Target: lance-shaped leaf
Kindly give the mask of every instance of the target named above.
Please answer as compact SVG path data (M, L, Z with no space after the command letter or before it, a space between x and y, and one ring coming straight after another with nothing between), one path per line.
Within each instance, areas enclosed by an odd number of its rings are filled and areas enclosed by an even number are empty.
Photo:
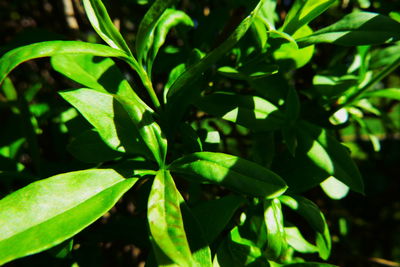
M309 123L303 121L298 124L298 145L299 143L298 151L300 155L304 151L308 159L312 161L316 166L326 173L327 177L318 182L318 184L330 176L333 176L348 186L353 190L357 192L362 193L364 189L363 181L357 167L352 159L351 159L349 151L325 130Z
M104 141L113 149L120 152L138 153L144 155L149 155L149 152L146 146L141 139L138 129L138 126L131 121L129 116L120 103L114 99L113 95L98 92L94 90L82 88L84 89L79 89L61 92L60 95L80 112L96 129Z
M311 35L296 40L301 47L302 47L318 43L333 43L339 45L349 46L372 45L395 41L400 39L400 23L388 17L376 13L366 12L353 12L343 18L339 21L329 26L315 32Z
M110 18L105 7L101 1L102 0L83 0L85 11L88 17L91 24L95 30L104 41L109 45L114 48L119 49L123 51L132 57L132 54L130 50L122 36L119 32L115 27Z
M285 267L338 267L340 266L325 263L311 262L300 262L302 263L285 264L280 266Z
M178 0L156 0L147 12L140 23L136 39L136 52L138 60L141 64L145 57L150 47L154 37L153 34L154 29L159 19L167 8L170 7L178 2Z
M208 113L226 120L231 121L256 131L266 131L278 129L284 125L285 121L285 116L275 105L260 97L248 95L242 95L222 93L215 93L201 97L195 104L200 109Z
M299 29L303 26L306 25L321 14L331 6L336 0L297 0L292 7L289 12L285 19L284 25L281 30L291 35L295 33Z
M389 89L384 89L373 91L369 91L361 95L363 96L360 97L364 98L375 97L386 98L400 101L400 88L387 88Z
M60 243L76 234L99 218L113 206L118 200L138 179L125 179L115 171L110 169L86 170L57 175L31 184L19 190L0 200L0 265L15 259L42 251Z
M167 9L158 20L156 27L154 31L154 37L152 45L150 51L146 51L149 55L148 61L149 66L148 70L150 70L159 50L164 43L168 33L170 29L180 24L192 27L195 25L192 20L187 14L182 11L177 10L173 9Z
M182 216L180 207L182 198L174 183L173 179L169 172L165 170L160 170L157 174L153 182L148 201L148 219L149 227L153 240L161 251L174 263L178 264L180 266L193 266L193 260L189 246L184 228ZM156 257L158 261L166 259L156 251Z
M316 232L316 242L318 249L320 257L325 260L329 257L331 248L331 240L328 226L325 219L323 213L319 210L318 206L311 201L303 197L299 196L292 196L284 195L279 197L279 199L282 203L286 205L303 217Z
M192 82L195 82L199 76L213 64L219 60L223 56L232 49L237 42L243 37L250 27L260 8L264 4L264 0L261 0L254 10L253 10L249 16L245 18L227 39L220 45L209 53L201 60L186 70L174 83L169 90L168 94L168 98L172 97L180 91L184 87ZM190 90L190 87L186 87L186 90Z
M198 152L180 158L174 161L170 166L171 171L182 174L182 177L193 181L218 184L222 185L235 191L253 196L272 198L281 195L287 188L285 182L275 173L255 163L235 156L222 153L204 152Z
M76 82L79 83L88 88L94 89L100 92L117 94L128 98L133 99L151 111L151 109L139 98L111 58L99 58L89 54L63 54L61 55L56 55L51 57L51 63L53 68L57 71Z
M10 51L0 58L0 85L9 72L10 72L20 64L26 61L38 58L48 57L61 54L89 54L94 56L107 57L115 57L123 59L132 65L133 69L137 67L137 63L126 55L127 54L122 51L104 45L87 43L78 41L47 41L33 44L17 48Z
M163 166L165 162L167 151L167 141L158 124L154 120L152 113L147 110L142 106L137 104L135 101L116 95L115 98L123 107L128 114L131 120L136 127L142 139L150 150L154 158L160 166Z
M318 248L314 245L307 241L296 226L289 226L284 228L286 239L289 245L297 251L303 253L311 253L318 252Z
M267 229L267 245L265 253L268 259L274 260L278 258L283 255L286 250L287 246L286 236L283 221L283 217L281 205L280 200L276 198L269 200L264 200L264 217L265 225Z

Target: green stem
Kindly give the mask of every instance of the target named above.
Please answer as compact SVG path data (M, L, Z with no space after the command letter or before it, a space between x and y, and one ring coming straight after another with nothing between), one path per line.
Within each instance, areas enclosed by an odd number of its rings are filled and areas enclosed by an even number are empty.
M392 72L398 67L400 66L400 57L384 69L370 81L347 99L344 103L339 105L334 109L332 113L334 113L342 108L351 104L355 101L358 100L361 95L365 92L370 89L379 82Z
M153 103L154 107L155 105L156 110L158 110L162 107L155 92L151 81L147 73L134 57L125 57L124 59L128 62L131 67L137 72Z

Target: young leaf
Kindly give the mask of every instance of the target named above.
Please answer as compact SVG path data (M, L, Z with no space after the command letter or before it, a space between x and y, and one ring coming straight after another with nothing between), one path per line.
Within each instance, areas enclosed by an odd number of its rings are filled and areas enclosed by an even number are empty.
M287 247L287 243L285 233L283 221L283 217L281 205L280 200L276 198L269 200L264 200L264 219L265 225L267 229L267 240L266 255L269 259L274 260L280 257L285 251Z
M153 63L156 57L159 50L164 43L168 33L170 29L180 24L192 27L195 25L192 20L187 14L182 11L171 9L166 9L158 21L157 26L154 31L154 38L153 43L149 52L149 65L148 70L151 71Z
M177 3L179 0L156 0L147 12L143 18L139 26L138 32L136 38L136 52L138 59L138 61L142 64L145 57L152 42L151 38L153 37L153 32L156 25L159 19L167 8Z
M61 92L60 95L80 112L96 129L104 141L113 149L120 152L138 153L144 155L149 155L149 152L141 140L139 131L140 127L139 124L134 124L130 119L128 114L124 109L121 104L114 99L113 95L102 93L89 89L82 88L84 89L79 89ZM138 116L143 113L142 111Z
M316 241L319 252L320 257L325 260L329 257L331 248L331 240L328 226L325 220L323 213L319 210L318 206L311 201L303 197L297 196L292 196L284 195L279 197L280 201L301 215L310 225L316 232Z
M392 42L400 39L400 23L388 17L376 13L366 12L354 12L348 15L347 15L339 21L329 26L317 31L310 35L296 40L301 47L303 47L318 43L331 43L346 46L355 46L380 44L388 42Z
M204 232L206 240L211 244L218 236L221 233L228 223L237 209L244 203L245 199L239 196L235 195L230 195L218 199L205 202L201 203L193 208L192 211L200 223Z
M294 226L284 227L285 235L286 239L289 245L297 251L303 253L311 253L318 252L318 248L314 245L305 240L298 228Z
M15 259L39 252L56 245L73 236L92 223L110 209L127 190L133 186L137 179L125 179L115 171L110 169L88 170L66 173L54 176L31 184L7 196L0 201L0 265Z
M227 187L235 191L253 196L272 198L280 195L288 189L283 179L273 172L253 162L231 155L221 153L205 152L198 152L180 158L174 161L169 167L171 171L182 174L184 178L194 181L201 182L205 182L219 184Z
M182 198L174 183L173 179L169 172L165 170L160 170L157 174L153 182L148 202L148 219L149 227L153 240L164 254L173 262L181 266L193 266L193 260L184 228L180 206L183 199ZM160 255L156 253L157 260L160 261Z
M303 26L306 25L325 11L337 0L296 0L285 19L284 25L281 30L291 35L295 33L299 29Z
M122 36L119 32L115 27L110 18L105 7L101 1L102 0L83 0L83 2L86 14L88 17L91 24L95 30L99 35L107 44L116 49L119 49L123 51L128 55L133 56L128 46Z
M195 82L200 75L229 51L233 48L236 43L243 37L252 24L254 19L260 8L264 3L264 0L261 0L254 10L251 13L248 17L244 19L229 37L219 46L206 55L204 58L185 71L174 83L171 87L168 93L168 98L172 97L182 90L182 88L186 87L189 92L191 88L187 87L186 86L193 82Z
M195 104L200 109L215 116L220 117L226 120L231 121L256 131L269 131L278 129L284 125L285 121L284 116L276 106L264 99L256 96L219 93L215 93L201 97Z
M77 41L49 41L43 42L20 47L12 50L8 52L0 58L0 85L9 72L10 72L20 64L26 61L38 58L48 57L61 54L89 54L94 56L107 57L117 57L125 60L134 67L136 63L127 57L126 53L122 51L106 46L98 44L94 44Z

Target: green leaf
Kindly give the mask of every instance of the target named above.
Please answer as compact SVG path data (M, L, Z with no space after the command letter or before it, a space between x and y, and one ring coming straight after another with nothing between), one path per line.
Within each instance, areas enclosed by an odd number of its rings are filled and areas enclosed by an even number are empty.
M9 72L10 72L19 65L24 62L29 60L63 54L89 54L94 56L107 57L115 57L123 59L134 66L136 62L132 62L123 51L118 50L107 46L76 41L48 41L46 42L42 42L20 47L12 50L8 52L0 58L0 85Z
M73 236L95 221L111 208L126 191L133 186L137 179L125 179L114 170L106 169L98 170L94 169L74 172L57 175L31 184L7 196L0 201L0 265L15 259L42 251L56 245Z
M331 240L328 226L325 219L323 213L319 210L318 206L311 201L303 197L299 196L292 196L284 195L279 197L279 199L282 203L286 205L303 217L316 232L316 242L318 249L320 257L325 260L329 257L331 249Z
M325 263L309 262L302 262L300 263L287 264L281 266L283 267L338 267L337 265L333 265Z
M154 179L148 201L148 219L149 227L153 240L164 254L173 262L181 266L193 266L193 260L189 246L184 228L180 206L183 200L175 185L172 177L168 171L164 170L160 170ZM156 253L157 262L161 260L160 255Z
M287 248L287 243L285 235L285 231L283 223L283 217L281 205L280 200L276 198L269 200L264 200L264 219L265 225L267 229L267 245L265 254L269 259L274 260L278 258L283 255Z
M305 240L298 228L294 226L284 227L285 235L286 239L289 245L297 251L303 253L311 253L318 252L318 248L314 245Z
M283 26L281 30L291 35L295 33L299 29L303 26L306 25L325 11L334 3L337 1L335 0L297 0L293 5L286 17Z
M89 130L84 132L78 136L68 145L67 149L74 157L83 162L90 163L101 163L107 161L112 160L123 155L123 154L111 149L110 147L106 145L97 132L93 130Z
M329 26L315 32L309 36L301 38L297 40L299 46L303 47L318 43L331 43L339 45L349 46L372 45L380 44L395 41L400 39L400 23L388 17L376 13L366 12L354 12L348 15L347 15L339 21Z
M213 244L212 243L224 229L238 208L244 203L245 199L242 197L235 195L231 195L214 200L212 200L205 202L203 202L193 208L192 211L196 217L199 221L201 225L204 230L205 237L209 244Z
M142 139L150 150L154 158L160 166L164 166L166 158L167 150L167 140L158 124L154 121L153 114L147 110L143 107L139 105L135 101L127 99L123 97L116 95L115 98L123 107L128 114L130 119L137 128L140 135Z
M400 47L399 43L391 46L381 49L374 50L370 55L371 57L369 61L369 68L371 69L375 69L391 65L394 62L400 57Z
M364 98L375 97L386 98L395 100L400 101L400 88L390 88L388 89L384 89L373 91L369 91L361 95L363 96L360 97Z
M174 161L170 166L170 170L183 175L183 178L193 181L220 184L235 191L253 196L272 198L280 195L288 189L283 179L273 172L253 162L231 155L221 153L205 152L197 152L180 158Z
M114 99L113 95L98 92L94 90L83 88L84 89L79 89L61 92L60 95L80 112L96 129L103 140L113 149L120 152L138 153L144 155L150 154L145 145L140 138L139 130L141 126L132 122L127 112L119 102ZM143 113L142 111L138 116Z
M338 200L343 198L347 195L349 191L349 187L344 184L335 178L334 177L330 177L321 183L321 187L326 194L332 199L336 199Z
M117 94L137 101L148 109L150 109L136 94L131 87L112 59L108 58L99 58L89 54L63 54L61 55L55 55L51 57L51 63L53 68L60 73L76 82L81 84L86 87L94 89L100 92Z
M165 42L167 35L171 28L175 27L180 24L191 27L195 26L192 20L187 14L182 11L171 9L166 9L162 15L159 19L156 27L154 31L154 39L150 51L145 51L149 53L149 65L148 70L151 70L154 61L156 57L159 50Z
M257 131L269 131L278 129L284 125L285 121L284 115L276 106L264 99L256 96L246 95L241 95L222 93L215 93L201 97L195 104L198 108L208 113L226 120L231 121L248 128Z
M139 26L138 32L136 38L136 52L138 59L138 61L142 64L145 57L151 45L153 36L153 32L156 25L159 19L167 8L177 3L179 0L156 0L147 12L143 18Z
M191 88L186 86L196 81L198 77L212 65L233 48L236 43L243 37L248 30L252 24L254 19L260 8L264 3L264 0L261 0L254 10L253 10L249 16L245 18L227 39L220 45L209 53L203 58L198 62L189 68L177 79L171 87L168 93L168 99L174 96L184 88L190 91Z
M122 36L117 29L116 29L109 16L106 9L101 0L83 0L86 15L87 15L91 24L95 30L99 35L107 44L116 49L120 49L132 57L132 54L128 46Z
M364 191L363 181L357 167L351 158L348 149L342 145L324 129L303 121L298 124L298 133L299 151L305 151L306 155L314 164L327 173L327 177L333 176L348 186L353 190L360 193ZM318 182L319 183L326 179Z

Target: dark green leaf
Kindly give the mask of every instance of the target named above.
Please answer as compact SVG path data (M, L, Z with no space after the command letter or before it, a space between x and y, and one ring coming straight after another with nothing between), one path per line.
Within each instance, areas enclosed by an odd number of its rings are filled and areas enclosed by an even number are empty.
M199 221L201 225L204 230L205 237L207 241L211 244L223 230L231 219L237 209L244 203L245 199L239 196L234 195L230 195L225 197L214 200L204 202L194 207L192 210L194 214Z
M400 39L400 23L388 17L376 13L366 12L354 12L348 15L347 15L339 21L327 27L313 33L312 35L298 39L298 44L302 47L318 43L332 43L347 46L372 45L395 41Z
M231 155L221 153L203 152L198 152L183 157L174 161L170 166L171 171L179 173L184 177L193 181L213 183L225 186L235 191L250 195L271 198L281 195L287 188L285 182L277 175L271 171L253 162Z
M329 257L331 249L331 240L328 226L325 220L323 213L319 210L318 206L311 201L303 197L297 196L292 196L284 195L279 197L280 201L301 215L310 225L316 232L316 242L318 249L320 257L325 260Z
M0 201L0 265L14 259L39 252L58 244L76 234L99 218L113 206L117 201L137 180L133 179L125 179L113 170L102 169L104 170L87 170L57 175L31 184L11 194Z
M256 131L266 131L278 129L284 125L285 121L284 116L275 105L260 97L247 95L239 95L223 93L216 93L208 95L202 97L196 102L196 106L202 110L213 115L236 123Z
M88 17L91 24L95 30L99 35L107 44L116 49L120 49L132 57L132 54L130 50L122 36L119 32L115 27L110 18L105 7L101 1L102 0L83 0L83 2L86 14Z
M184 228L180 206L183 200L175 185L172 177L168 171L164 170L160 170L157 174L153 182L148 202L148 221L151 234L154 239L153 242L155 242L161 251L173 262L181 266L193 266L194 261L191 253ZM161 260L160 255L156 253L157 262Z

